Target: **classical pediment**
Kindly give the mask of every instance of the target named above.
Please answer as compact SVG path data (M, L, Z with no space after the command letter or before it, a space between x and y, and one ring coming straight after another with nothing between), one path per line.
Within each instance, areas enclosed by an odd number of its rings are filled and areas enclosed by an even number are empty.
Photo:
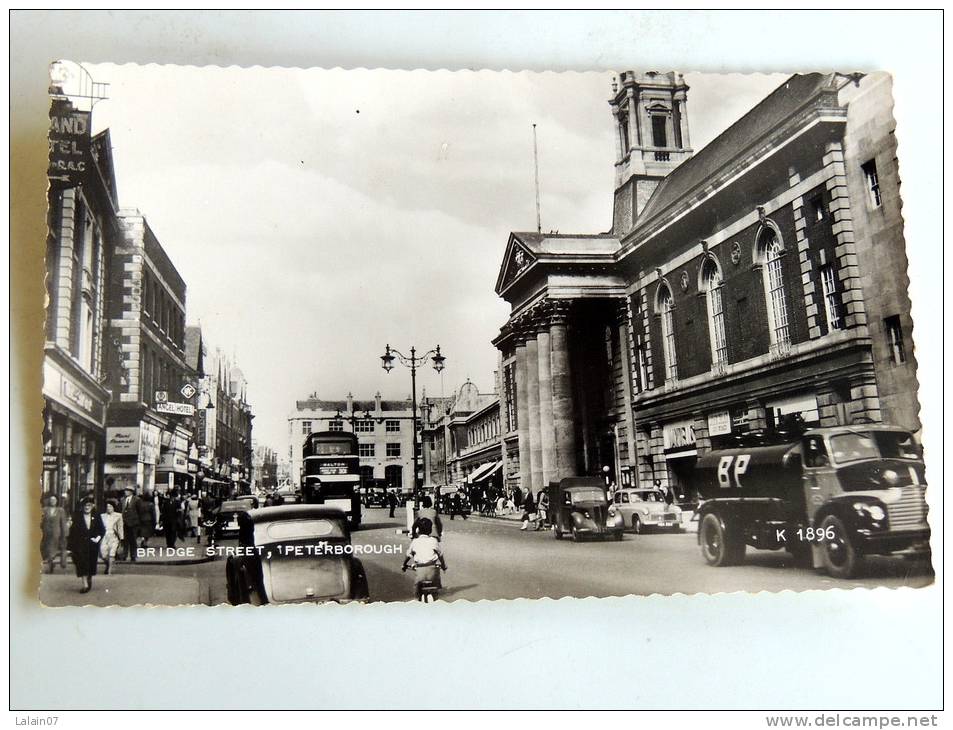
M522 243L515 236L511 235L504 258L496 288L498 293L507 287L512 282L524 273L538 258Z

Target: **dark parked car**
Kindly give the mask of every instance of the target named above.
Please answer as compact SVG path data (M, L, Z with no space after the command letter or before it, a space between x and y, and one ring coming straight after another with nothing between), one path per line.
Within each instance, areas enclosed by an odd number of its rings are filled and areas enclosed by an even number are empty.
M387 507L387 495L386 488L382 486L364 486L361 491L361 498L362 504L365 508L376 507Z
M239 546L242 554L228 557L226 563L227 597L232 605L247 603L255 605L273 603L366 601L369 595L366 575L361 561L353 556L348 548L351 544L346 515L338 509L312 505L287 505L244 512L239 515Z
M624 523L620 515L610 512L606 486L602 479L597 477L569 477L557 482L551 482L549 488L551 521L553 533L556 539L561 539L564 533L570 533L576 542L585 537L611 537L620 541L623 537Z
M230 538L238 535L239 529L239 525L238 516L250 508L249 502L242 500L233 500L223 502L219 507L215 513L216 522L215 525L215 539L218 540L226 538Z

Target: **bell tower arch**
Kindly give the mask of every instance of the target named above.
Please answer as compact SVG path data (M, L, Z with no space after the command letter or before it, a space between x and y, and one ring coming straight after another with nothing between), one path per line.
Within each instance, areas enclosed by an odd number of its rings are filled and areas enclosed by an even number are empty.
M633 229L642 210L661 180L692 154L690 143L686 105L688 87L681 74L625 71L613 80L613 94L609 101L616 128L615 194L612 235L622 238Z

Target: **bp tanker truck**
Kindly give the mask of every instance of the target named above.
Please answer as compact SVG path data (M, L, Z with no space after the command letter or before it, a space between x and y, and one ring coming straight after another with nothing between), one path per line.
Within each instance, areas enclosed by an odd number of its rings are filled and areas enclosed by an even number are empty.
M825 569L832 577L847 578L860 574L866 554L889 554L914 548L913 552L927 552L930 534L924 493L926 486L921 449L910 432L890 426L868 424L811 429L787 441L766 445L715 450L699 457L695 472L695 485L704 501L699 508L698 542L705 562L715 567L742 563L747 547L789 551L798 562Z

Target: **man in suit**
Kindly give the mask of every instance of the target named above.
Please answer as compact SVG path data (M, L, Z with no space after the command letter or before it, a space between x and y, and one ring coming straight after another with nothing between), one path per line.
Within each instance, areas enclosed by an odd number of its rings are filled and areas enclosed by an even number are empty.
M131 488L127 488L124 493L124 497L121 507L123 523L126 558L135 562L141 523L140 510L140 499Z

